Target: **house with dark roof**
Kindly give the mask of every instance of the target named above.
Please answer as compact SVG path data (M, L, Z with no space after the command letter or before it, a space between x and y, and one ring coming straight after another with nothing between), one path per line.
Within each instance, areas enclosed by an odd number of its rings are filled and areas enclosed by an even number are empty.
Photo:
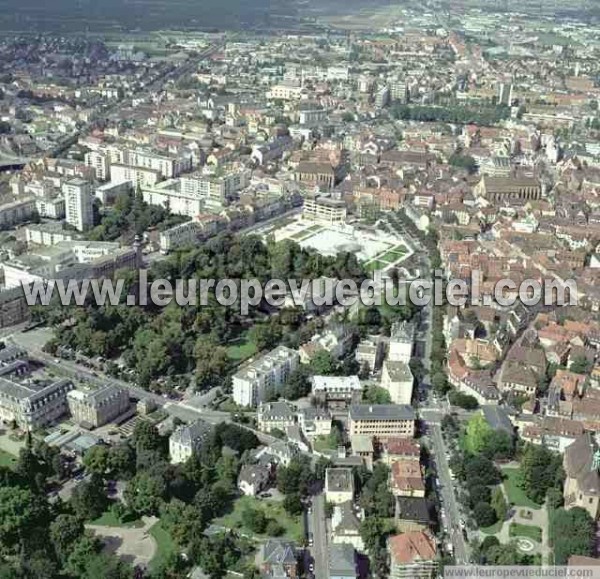
M212 426L206 422L198 420L188 425L181 425L172 433L169 439L169 451L172 463L182 463L199 451L203 443L207 441L212 431Z
M397 496L395 499L395 515L394 517L397 530L401 532L422 531L432 529L435 523L435 519L433 511L433 505L425 497L415 497Z
M270 539L262 544L258 557L259 559L259 568L263 577L269 579L284 578L295 579L298 575L298 557L294 543L279 539Z
M597 520L600 512L600 449L594 437L590 432L587 432L565 449L563 464L566 476L564 487L564 498L565 508L581 507L588 511L594 520Z
M238 487L246 496L255 496L262 492L269 485L271 474L271 470L267 465L261 464L252 465L247 464L242 467L238 476Z

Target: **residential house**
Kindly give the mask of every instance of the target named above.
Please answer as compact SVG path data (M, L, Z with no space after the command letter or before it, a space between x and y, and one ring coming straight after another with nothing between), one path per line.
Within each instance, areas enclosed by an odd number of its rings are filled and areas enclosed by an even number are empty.
M340 467L331 467L326 469L325 486L325 497L327 502L339 504L349 501L353 501L354 497L354 475L352 469Z
M524 426L521 432L522 439L533 444L542 445L556 452L563 454L568 446L569 446L584 434L585 430L582 422L560 417L548 416L544 416L538 421Z
M294 425L296 416L290 404L284 401L273 402L260 404L257 410L257 419L258 429L263 432L270 432L275 429L285 432L287 427Z
M372 373L376 372L379 368L383 354L383 341L377 336L368 336L358 344L355 354L355 359L360 365L362 369L366 369Z
M332 415L325 407L310 407L301 409L298 413L298 424L305 437L310 438L320 436L326 436L331 433L332 423Z
M248 464L243 465L238 476L238 487L245 496L255 496L261 493L269 485L271 473L269 468L265 465L257 464L255 465Z
M394 496L411 497L417 497L424 498L425 494L425 485L422 474L420 462L409 459L404 460L398 460L392 463L390 475L390 482L389 486L391 491Z
M388 355L388 360L393 362L397 361L409 364L413 352L415 332L415 325L409 322L397 322L392 325L390 332Z
M326 405L331 408L344 408L349 405L356 404L360 402L362 398L362 387L357 376L319 376L317 375L312 377L312 395L316 398L317 403Z
M358 551L364 551L365 547L360 531L361 523L363 515L361 507L355 507L351 501L347 501L334 506L331 522L332 534L332 544L350 544Z
M433 511L433 505L424 497L395 496L395 514L394 518L397 530L403 533L417 531L429 531L435 526L435 517Z
M372 470L374 455L373 439L370 435L358 434L350 437L352 451L352 455L355 456L361 457L366 467L370 470Z
M388 437L386 441L382 444L382 453L381 458L384 463L390 466L397 460L406 460L408 459L419 462L420 461L421 449L420 444L416 441L410 438L394 437Z
M206 422L198 420L188 425L181 425L172 433L169 439L169 452L172 463L182 463L189 459L193 454L198 453L203 444L207 441L212 431L212 426Z
M277 579L284 578L295 579L299 576L298 565L298 554L294 543L280 539L275 539L271 538L261 545L259 557L260 562L259 567L263 577Z

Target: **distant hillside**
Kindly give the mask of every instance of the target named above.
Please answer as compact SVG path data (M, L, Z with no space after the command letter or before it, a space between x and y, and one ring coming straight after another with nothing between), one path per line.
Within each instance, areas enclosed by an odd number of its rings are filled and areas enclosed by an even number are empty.
M280 14L293 15L292 0L69 0L3 0L0 15L0 30L62 32L124 30L152 30L172 28L204 30L217 29L238 29L257 26L265 27Z

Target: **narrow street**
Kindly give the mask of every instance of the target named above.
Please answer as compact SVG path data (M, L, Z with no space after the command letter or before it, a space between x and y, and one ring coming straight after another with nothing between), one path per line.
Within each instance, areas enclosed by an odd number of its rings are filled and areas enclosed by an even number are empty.
M441 430L441 427L437 424L430 424L431 440L433 444L433 450L437 467L437 473L440 483L439 495L446 514L446 527L454 548L454 555L457 563L461 564L469 561L469 547L462 535L460 523L461 516L455 491L455 482L451 479L449 466L445 455L446 449Z
M312 508L312 516L309 517L309 527L313 535L313 545L309 548L314 562L314 576L318 579L329 579L329 558L328 541L325 511L325 497L323 492L313 497Z

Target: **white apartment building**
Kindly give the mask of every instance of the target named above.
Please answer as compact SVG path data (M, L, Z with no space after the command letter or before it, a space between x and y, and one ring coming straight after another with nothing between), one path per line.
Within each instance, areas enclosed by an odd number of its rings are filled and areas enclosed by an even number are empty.
M266 95L268 99L277 100L299 100L305 90L296 82L292 81L284 82L272 86Z
M75 239L75 235L73 231L63 229L62 225L59 223L40 223L38 224L31 224L26 226L25 229L26 240L28 244L47 245L47 246L54 245L63 241L71 241Z
M27 198L18 200L0 205L0 226L11 226L30 219L36 209L35 198L33 197L29 197Z
M279 346L261 357L247 364L233 376L233 399L236 404L246 407L253 407L263 402L267 391L271 388L277 392L286 381L290 374L299 366L299 355L297 351L283 346Z
M108 181L111 177L110 169L111 159L109 152L99 150L97 151L90 151L84 155L84 160L87 166L91 167L95 170L96 178L101 181Z
M162 254L166 254L179 247L196 244L202 231L202 227L198 221L189 221L184 223L174 226L161 232L159 236L159 249Z
M347 215L347 208L346 203L342 200L334 199L322 196L305 197L302 215L303 219L325 223L331 225L345 223Z
M403 404L410 405L412 399L414 379L411 370L407 363L399 361L394 361L386 360L383 365L381 379L381 387L389 392L391 400L394 404Z
M62 188L65 197L66 213L66 221L80 231L84 231L93 225L92 199L91 187L90 183L80 178L75 178L63 183Z
M51 195L43 197L37 197L35 203L37 211L40 217L43 217L53 219L62 219L66 213L66 205L64 197L59 195Z
M182 177L180 181L180 191L182 195L204 199L207 207L213 207L219 209L236 193L249 185L251 176L250 171L244 170L239 171L231 171L222 175L205 175L198 173Z
M182 173L192 169L192 160L191 155L163 153L159 154L154 152L138 148L139 149L125 150L123 156L123 163L130 166L158 171L163 178L170 179L178 176Z
M157 184L161 179L161 175L159 171L154 169L139 167L134 167L129 165L118 163L111 164L111 179L115 182L131 181L135 186L146 187L151 187Z
M131 181L111 181L96 188L94 192L94 196L101 201L103 205L112 204L119 195L128 193L134 191L134 183Z
M192 218L196 217L205 211L205 200L198 194L191 192L183 192L181 189L181 180L177 179L172 179L153 185L155 186L142 186L143 200L150 204L166 207L173 213L186 216Z

